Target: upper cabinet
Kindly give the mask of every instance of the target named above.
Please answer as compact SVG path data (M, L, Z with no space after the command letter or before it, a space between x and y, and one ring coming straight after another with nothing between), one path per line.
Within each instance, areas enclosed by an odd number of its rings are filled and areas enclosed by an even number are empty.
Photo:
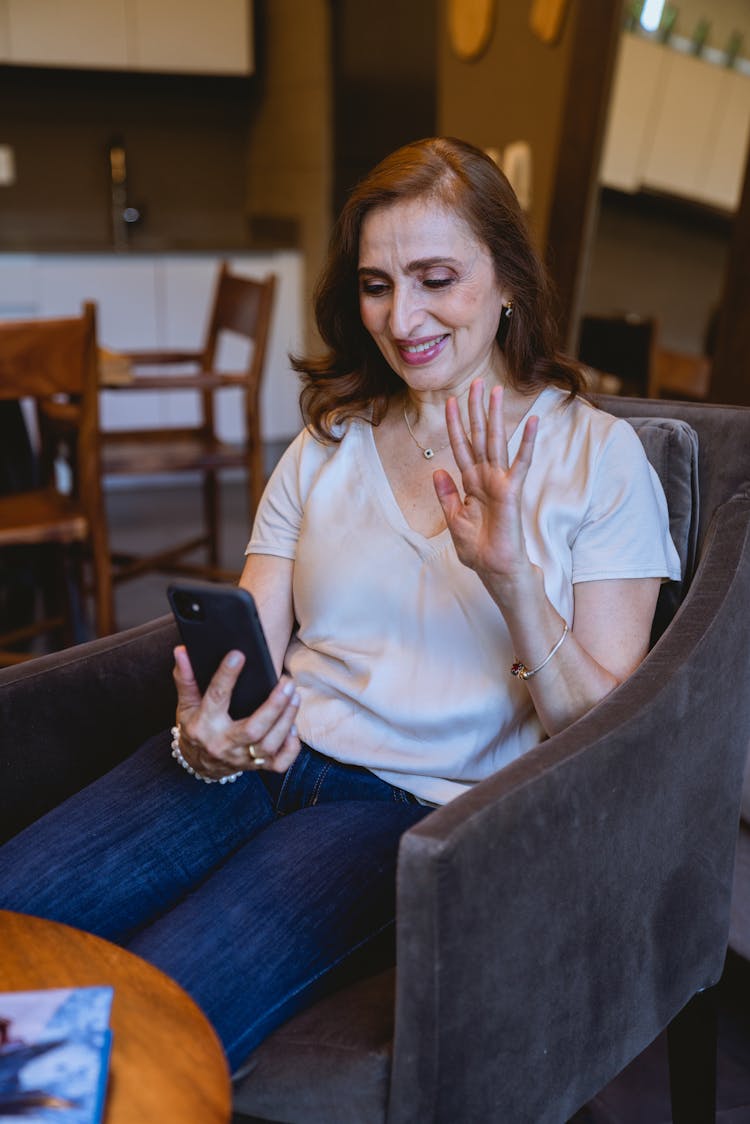
M98 68L160 72L246 75L253 72L252 0L168 0L0 0L0 62L29 66Z
M126 0L132 16L133 52L136 69L178 72L249 73L253 70L251 43L250 4L245 0L171 0Z
M697 201L728 211L736 210L742 185L750 126L750 77L629 33L623 35L618 59L600 175L602 184L629 192L650 189Z

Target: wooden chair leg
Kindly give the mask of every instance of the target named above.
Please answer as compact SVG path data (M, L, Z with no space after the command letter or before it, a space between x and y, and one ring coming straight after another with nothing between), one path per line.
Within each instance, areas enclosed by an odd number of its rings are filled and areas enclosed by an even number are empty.
M208 536L208 562L211 568L219 568L221 514L220 507L219 484L216 471L205 471L203 482L203 497L205 526Z
M667 1032L671 1099L673 1124L716 1124L716 1086L718 1007L717 987L712 987L697 993L669 1025Z

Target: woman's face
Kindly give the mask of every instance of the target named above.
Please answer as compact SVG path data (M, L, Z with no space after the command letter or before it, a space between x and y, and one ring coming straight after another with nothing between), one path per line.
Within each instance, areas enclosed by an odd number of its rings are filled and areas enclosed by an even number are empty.
M507 298L498 283L489 250L479 242L465 222L440 204L425 199L413 199L378 208L366 215L361 228L359 256L359 296L361 319L388 363L410 388L421 392L458 393L477 376L497 382L504 368L496 337L502 303Z

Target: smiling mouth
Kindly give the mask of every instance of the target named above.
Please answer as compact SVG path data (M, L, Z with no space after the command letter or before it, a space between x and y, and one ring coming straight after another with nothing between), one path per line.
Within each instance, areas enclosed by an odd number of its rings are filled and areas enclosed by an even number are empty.
M403 343L399 344L399 350L406 355L420 355L435 348L447 338L447 334L434 337L428 340L411 345Z

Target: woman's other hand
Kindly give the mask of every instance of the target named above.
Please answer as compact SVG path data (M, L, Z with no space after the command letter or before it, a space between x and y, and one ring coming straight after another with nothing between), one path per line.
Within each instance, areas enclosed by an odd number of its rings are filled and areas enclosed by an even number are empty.
M218 668L204 695L200 694L186 649L181 645L175 648L174 679L178 693L177 720L180 727L180 748L188 763L201 775L217 779L242 770L253 770L259 767L281 773L292 764L300 749L295 723L300 699L292 680L283 676L264 703L249 717L238 720L231 719L228 710L232 692L244 662L244 656L238 651L229 652Z
M466 434L455 397L446 403L446 419L453 454L461 474L461 481L465 497L463 501L454 481L448 472L439 469L434 475L434 486L459 558L488 584L495 586L524 576L530 567L521 522L521 500L523 485L531 463L538 423L538 417L531 416L525 424L519 450L513 462L509 466L503 406L503 387L494 387L490 395L488 411L484 407L484 384L477 379L470 388L469 407L470 436Z

